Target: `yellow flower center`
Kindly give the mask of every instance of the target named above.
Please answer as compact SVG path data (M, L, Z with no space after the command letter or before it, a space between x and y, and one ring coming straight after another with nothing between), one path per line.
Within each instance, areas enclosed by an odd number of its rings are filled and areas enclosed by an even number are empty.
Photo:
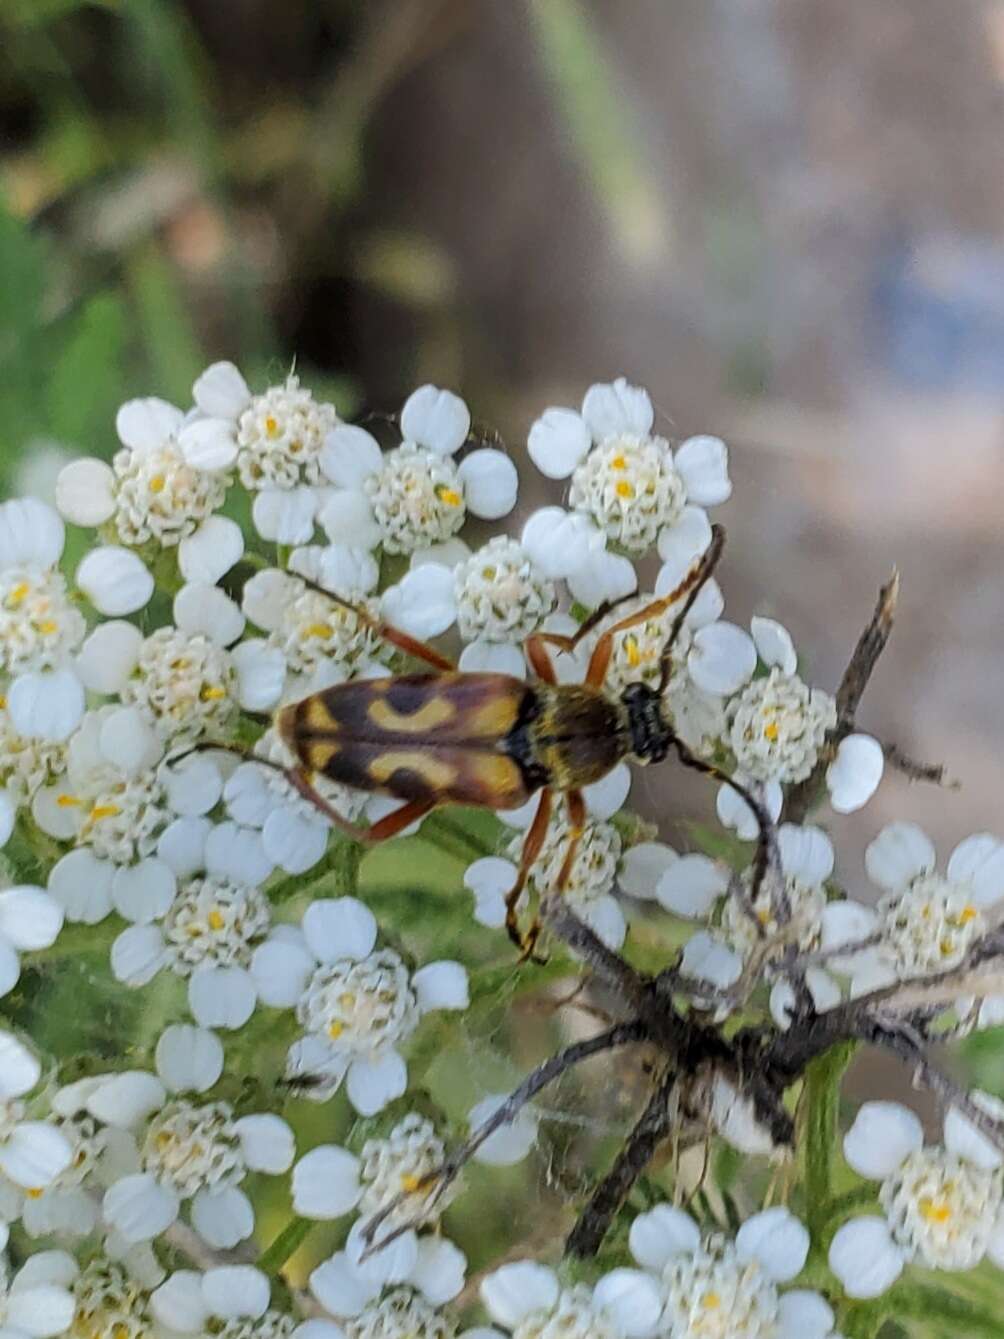
M165 475L159 474L151 478L149 484L149 489L151 493L158 494L163 491L166 483Z
M30 590L30 585L26 582L21 582L11 590L8 596L8 604L13 607L19 606L27 596Z
M200 693L200 699L203 701L210 701L222 699L226 696L226 692L222 687L216 686L204 686Z
M922 1217L928 1222L941 1225L949 1221L953 1215L953 1211L945 1199L940 1198L922 1197L918 1204L919 1211Z
M80 802L79 798L73 795L63 793L58 795L56 801L57 807L66 808L79 806Z
M627 468L627 461L625 455L617 455L610 461L611 467L615 470L621 471Z
M266 433L270 438L274 438L279 435L279 422L274 416L270 415L265 418L265 427Z
M344 1024L336 1020L329 1024L327 1031L329 1036L332 1040L336 1040L341 1036L344 1031Z
M624 499L629 499L633 497L635 493L633 486L627 480L623 480L616 483L615 490L618 496Z
M704 1309L710 1311L719 1309L721 1305L721 1298L719 1294L713 1291L710 1291L703 1294L701 1304Z
M222 914L218 909L214 908L209 914L207 919L210 928L215 931L221 930L225 924L225 920Z
M402 1191L408 1194L412 1194L418 1190L422 1184L422 1178L412 1173L401 1174L400 1181Z
M103 805L95 805L90 812L90 821L95 822L105 818L119 815L121 812L121 808L113 804L107 804Z
M332 629L330 624L320 622L309 625L305 630L305 635L323 639L329 638L332 634Z
M451 507L456 507L460 506L463 500L461 494L457 491L444 485L438 485L435 491L438 498L445 505Z

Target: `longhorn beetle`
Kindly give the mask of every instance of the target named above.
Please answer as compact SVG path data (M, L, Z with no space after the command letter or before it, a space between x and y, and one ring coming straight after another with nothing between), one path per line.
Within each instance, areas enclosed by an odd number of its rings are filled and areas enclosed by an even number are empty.
M571 637L538 630L525 640L525 653L536 678L531 683L502 673L462 673L440 652L310 581L305 583L352 613L383 639L430 666L433 672L345 682L280 709L275 720L279 735L298 761L282 771L290 783L337 827L359 842L376 843L394 836L441 804L463 804L502 810L520 807L539 789L542 799L524 840L516 882L507 895L506 930L525 957L531 956L541 927L536 920L524 937L518 925L517 902L545 839L556 792L563 793L571 832L555 890L560 891L568 882L587 814L581 787L599 780L625 757L643 764L662 761L672 748L684 766L729 783L749 803L761 828L752 886L755 898L768 864L769 821L760 800L716 766L696 756L674 732L663 698L672 670L671 652L685 619L721 557L725 531L715 525L709 548L675 589L615 623L598 637L582 684L558 684L548 647L570 651L611 612L612 604L601 605ZM661 653L659 686L631 683L617 700L602 688L616 635L665 613L682 600ZM336 811L313 787L310 776L318 773L344 785L401 799L401 807L366 829L357 828Z

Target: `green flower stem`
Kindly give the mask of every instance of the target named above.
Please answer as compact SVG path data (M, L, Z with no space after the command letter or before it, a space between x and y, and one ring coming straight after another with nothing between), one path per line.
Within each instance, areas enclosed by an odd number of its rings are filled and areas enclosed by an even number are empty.
M433 813L424 822L421 829L421 838L451 854L459 854L459 858L468 862L497 853L493 846L465 828L462 824L442 813Z
M846 1339L875 1339L888 1314L888 1297L883 1297L874 1302L850 1305L841 1319L841 1331Z
M806 1120L805 1161L807 1220L814 1242L818 1244L828 1225L832 1211L832 1159L838 1136L840 1082L854 1052L854 1043L844 1043L833 1048L810 1065L807 1070L805 1099L807 1114Z
M315 1225L313 1221L295 1216L263 1252L257 1263L258 1268L271 1277L279 1275L287 1263L303 1244Z

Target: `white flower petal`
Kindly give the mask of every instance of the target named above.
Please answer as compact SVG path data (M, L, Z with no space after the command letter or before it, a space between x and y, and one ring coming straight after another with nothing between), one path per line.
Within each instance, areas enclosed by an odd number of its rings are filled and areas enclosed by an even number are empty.
M643 1339L656 1333L656 1327L663 1309L663 1301L655 1280L648 1274L638 1270L617 1268L598 1279L593 1291L593 1304L605 1315L610 1316L626 1339Z
M168 1088L175 1093L188 1092L204 1092L214 1086L223 1071L224 1055L222 1044L215 1034L203 1028L185 1024L175 1024L165 1028L158 1041L155 1054L157 1072Z
M58 513L46 503L30 497L14 499L0 504L0 570L12 566L29 566L45 569L54 566L62 555L65 539L65 527Z
M318 505L318 494L309 486L302 485L289 489L266 488L260 491L255 497L252 509L253 523L262 538L284 545L296 545L309 543L313 535Z
M528 1154L536 1141L540 1119L530 1106L524 1106L511 1121L501 1126L485 1139L473 1156L475 1161L492 1166L511 1166L523 1160ZM508 1098L508 1094L492 1094L480 1100L468 1113L468 1125L472 1135L491 1119Z
M725 783L719 788L716 798L716 810L722 825L733 830L741 840L754 841L759 835L759 823L753 810L732 784ZM735 781L760 794L761 799L772 819L776 821L780 814L783 802L783 793L779 784L774 782L764 784L752 780L738 771L734 776Z
M785 823L780 826L777 836L782 869L786 875L796 878L805 886L817 886L822 884L832 875L835 859L833 845L826 833L816 826Z
M737 1254L744 1263L756 1261L771 1280L776 1283L789 1282L800 1273L808 1256L810 1245L809 1233L802 1223L784 1206L775 1206L749 1217L738 1230L735 1241Z
M8 994L14 987L20 978L20 961L17 953L11 945L4 939L0 938L0 997Z
M350 1103L361 1116L372 1116L404 1093L407 1087L407 1068L405 1062L396 1051L391 1050L380 1057L368 1060L356 1059L349 1066L346 1082L346 1090Z
M611 818L622 808L626 801L631 787L632 779L631 770L627 763L619 763L603 778L582 788L588 811L595 817L604 820Z
M150 1309L155 1319L170 1331L183 1334L200 1334L211 1314L204 1300L201 1272L193 1270L180 1270L175 1272L150 1295Z
M55 942L63 923L63 909L55 899L40 888L28 885L17 885L0 892L0 935L20 951L47 948Z
M843 1141L843 1150L846 1161L860 1175L869 1179L880 1180L892 1174L910 1154L919 1150L923 1144L923 1129L917 1116L902 1104L883 1101L869 1101L861 1106Z
M36 738L51 742L63 742L74 732L83 717L85 702L83 686L71 668L30 673L19 676L10 686L7 697L7 710L10 721L17 733L29 739Z
M878 922L875 910L851 899L830 902L822 911L820 949L825 951L861 942L873 934Z
M382 530L374 517L369 501L363 493L353 490L336 490L329 495L320 511L318 518L330 542L368 550L375 548L382 540Z
M677 852L667 845L659 842L643 842L629 848L622 857L618 873L618 883L622 892L641 900L653 900L656 896L656 888L662 875L680 858Z
M291 808L280 808L269 814L261 833L265 853L270 861L291 874L300 874L313 867L323 856L327 848L328 830L327 822L321 815L305 814Z
M470 414L465 402L452 392L426 384L412 392L402 408L400 422L402 437L441 455L450 455L457 451L469 435L471 424Z
M693 1254L700 1246L701 1237L700 1230L692 1217L683 1210L661 1203L655 1209L637 1216L631 1224L629 1239L631 1253L637 1263L660 1274L668 1262L676 1256Z
M409 566L415 568L431 561L447 566L452 570L471 557L472 551L469 545L461 539L455 537L451 539L414 550L409 557Z
M66 1136L54 1126L43 1121L23 1121L15 1126L0 1146L0 1171L16 1185L27 1191L45 1187L70 1166L75 1151Z
M123 547L110 545L100 547L88 552L79 565L75 577L76 583L100 613L113 618L138 611L148 603L154 591L154 579L138 555Z
M311 1319L297 1326L290 1339L347 1339L344 1330L332 1321L317 1319ZM462 1339L471 1339L472 1332L466 1332ZM500 1335L493 1335L490 1339L506 1339Z
M227 470L237 458L237 444L232 421L226 418L207 417L193 420L182 429L178 436L178 444L186 463L195 469L209 473Z
M41 1066L37 1057L17 1038L9 1032L0 1030L0 1099L5 1101L26 1094L37 1083L41 1073Z
M467 969L457 962L444 960L428 964L414 973L410 981L416 994L420 1010L424 1013L436 1010L461 1010L467 1008L470 1002Z
M372 913L360 900L350 897L337 899L315 899L304 913L302 924L307 944L319 962L328 963L344 958L358 961L365 958L373 951L377 935L377 923Z
M216 1249L231 1249L251 1235L254 1229L254 1212L250 1200L239 1188L231 1186L212 1191L205 1189L198 1191L192 1201L190 1210L192 1225L207 1244Z
M140 452L145 452L159 447L169 438L174 436L182 426L184 415L176 406L156 397L130 399L119 408L116 418L116 432L123 445Z
M956 847L948 862L946 873L950 880L970 883L973 890L973 900L979 906L988 908L1004 898L1004 843L990 834L982 833L967 838Z
M186 582L214 585L242 558L245 548L243 533L236 522L226 517L214 515L205 519L193 533L181 539L178 551L179 571Z
M622 434L628 434L643 437L650 433L654 419L654 412L647 390L629 384L624 377L619 377L611 384L598 383L589 387L583 399L582 415L596 442Z
M768 1156L775 1152L775 1148L769 1132L758 1119L754 1105L751 1099L739 1093L731 1081L720 1072L715 1074L712 1086L711 1121L713 1126L725 1141L742 1153L759 1156Z
M264 883L274 869L274 865L265 852L261 833L242 828L231 822L223 822L212 826L205 843L205 868L208 873L222 875L235 882L255 886Z
M523 527L520 543L544 576L553 579L570 577L586 563L592 553L605 547L605 537L588 518L580 514L566 512L562 507L545 507L533 513Z
M242 1117L235 1122L234 1126L240 1138L245 1162L251 1170L279 1174L289 1170L295 1156L295 1139L292 1130L286 1121L272 1113L261 1113Z
M5 1309L4 1334L17 1339L23 1334L30 1339L46 1339L63 1334L73 1320L76 1309L76 1303L73 1294L65 1288L53 1285L43 1284L21 1292L13 1291Z
M872 796L880 783L884 769L884 755L881 745L872 736L856 733L848 736L839 744L836 757L826 770L826 781L832 808L839 813L850 813L862 808Z
M725 502L731 495L732 487L728 474L728 453L726 445L719 438L701 435L689 438L678 447L674 454L674 466L683 479L687 492L688 500L703 506L713 506Z
M382 466L383 454L379 445L373 436L363 428L347 424L339 424L326 435L319 459L320 466L327 479L339 489L361 490L365 479L379 471Z
M522 647L506 643L494 643L481 640L477 640L465 646L458 660L458 667L464 672L490 672L506 674L516 678L525 678L527 670Z
M471 452L460 463L458 471L463 484L467 510L471 515L487 520L495 520L507 515L514 507L517 499L519 482L516 467L510 458L501 451L493 448L481 448Z
M905 1263L902 1253L893 1240L886 1219L876 1216L867 1216L853 1219L838 1229L831 1243L828 1258L830 1268L843 1285L849 1297L864 1299L876 1297L887 1291L899 1276Z
M948 1151L985 1170L996 1170L1004 1160L996 1145L986 1136L956 1107L951 1107L946 1114L944 1125L944 1142ZM978 1107L999 1122L1004 1118L1004 1101L978 1089L970 1092L970 1097Z
M778 1339L837 1339L833 1334L835 1319L833 1310L819 1293L803 1289L788 1291L780 1297L778 1319L780 1328Z
M528 437L527 447L531 460L547 478L560 479L569 477L585 457L591 445L590 431L582 416L569 408L550 407L532 424Z
M870 879L880 887L893 892L902 889L920 873L929 873L934 869L936 856L933 844L924 832L913 823L896 822L886 826L868 846L865 853L866 870Z
M213 1315L223 1320L232 1320L242 1317L257 1319L263 1316L268 1308L270 1297L270 1283L267 1276L257 1268L247 1265L226 1265L208 1269L203 1278L203 1293L206 1303Z
M17 814L17 806L9 790L0 789L0 850L4 847L13 833Z
M263 638L249 638L231 650L231 658L238 677L238 702L244 710L255 713L271 710L280 700L285 683L286 666L281 647L270 646Z
M664 564L660 576L664 584L664 594L678 586L690 571L695 559L704 554L711 542L712 530L706 511L701 507L688 505L682 511L678 519L672 526L664 527L658 535L658 553Z
M444 632L456 618L455 583L453 572L445 565L429 563L407 572L398 583L387 590L382 597L381 606L384 619L415 637L424 640Z
M204 753L188 755L173 765L161 768L160 779L164 784L168 803L173 811L181 817L201 817L215 807L223 794L223 779L213 758Z
M338 1316L351 1317L359 1315L374 1295L367 1282L363 1280L344 1252L339 1252L312 1271L309 1277L310 1290L319 1303L328 1311Z
M179 630L189 636L202 635L217 646L225 647L236 641L244 631L245 619L239 607L223 590L216 586L189 582L182 586L175 596L173 603L174 621Z
M292 1171L292 1195L294 1212L308 1218L326 1220L341 1217L355 1207L362 1195L362 1187L359 1177L360 1161L345 1149L332 1145L322 1145L310 1151L297 1162Z
M325 546L312 546L295 549L290 555L289 570L316 582L328 590L350 600L374 591L379 583L379 566L372 554L364 549L341 543L332 543Z
M173 870L177 879L186 878L204 869L206 843L212 826L207 819L199 817L188 817L175 820L162 833L157 845L157 856ZM109 869L109 881L112 876Z
M720 989L726 989L739 979L743 965L741 956L705 931L699 931L685 945L680 962L680 970L683 975L705 981Z
M314 960L304 948L277 940L269 940L254 951L250 967L250 971L262 1003L277 1008L290 1008L295 1005L316 965Z
M534 1311L548 1312L555 1306L560 1292L558 1279L551 1269L531 1261L517 1261L502 1266L485 1277L480 1285L480 1295L492 1319L512 1330Z
M505 922L505 896L515 884L517 872L515 865L501 857L482 857L466 868L463 884L473 892L475 899L474 919L480 924L490 928L501 928Z
M91 691L107 695L119 693L135 666L143 638L140 629L128 622L112 620L100 624L85 640L76 659L77 672L85 687Z
M137 1125L163 1106L166 1099L166 1091L162 1082L154 1075L145 1071L125 1071L120 1073L100 1077L100 1081L85 1097L86 1110L97 1119L119 1130L128 1130Z
M168 956L162 933L157 925L131 925L116 937L112 945L110 957L112 972L116 979L132 987L138 987L150 982L167 963Z
M410 1273L408 1281L420 1291L432 1306L441 1306L456 1297L463 1288L467 1263L466 1256L450 1241L442 1237L426 1236L419 1239L416 1263Z
M693 643L687 659L688 670L692 680L702 691L724 696L738 691L750 678L756 666L757 654L752 638L742 629L731 623L720 621L701 628L694 634Z
M56 481L56 505L62 516L73 524L84 527L97 527L109 519L115 512L115 474L105 462L92 458L82 458L72 461L61 469Z
M170 907L176 894L177 882L173 870L157 857L147 857L134 866L116 868L112 883L112 900L115 907L124 918L135 923L148 923L163 917Z
M103 1210L105 1218L129 1244L151 1240L175 1222L180 1206L174 1191L160 1184L149 1173L140 1173L122 1178L109 1188L104 1197Z
M219 1028L235 1030L243 1026L253 1014L257 1000L257 993L252 979L243 967L216 967L204 966L194 971L188 982L189 1007L198 1024L204 1028Z
M155 732L137 707L126 706L109 709L102 714L98 739L100 751L104 759L129 777L134 776L152 767L159 761L162 749Z
M701 854L688 854L670 863L659 879L655 891L655 897L664 908L691 919L706 919L717 900L728 890L729 872L721 863Z
M768 666L779 666L786 675L794 674L797 668L797 656L792 638L786 628L777 621L767 618L754 616L751 621L751 632L761 661Z
M605 601L613 602L633 593L637 589L638 579L634 566L628 558L600 549L596 549L589 553L584 563L567 577L568 586L573 598L590 608L596 608Z
M196 379L192 389L193 400L203 414L213 417L236 419L251 402L251 393L245 380L237 367L231 361L219 361L212 364Z

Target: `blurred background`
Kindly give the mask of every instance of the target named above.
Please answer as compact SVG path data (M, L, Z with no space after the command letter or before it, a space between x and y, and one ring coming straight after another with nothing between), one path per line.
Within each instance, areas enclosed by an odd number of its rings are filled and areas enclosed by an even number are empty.
M424 379L458 389L519 453L530 421L548 404L577 404L588 383L622 374L651 389L666 436L712 431L730 442L736 493L722 514L731 538L723 578L732 619L768 612L788 622L814 681L831 689L892 565L904 575L899 625L866 699L859 724L916 756L945 763L962 788L937 792L892 776L863 816L831 820L851 892L865 893L860 851L884 820L909 812L938 838L943 853L973 830L1004 832L1004 171L1004 0L673 0L367 0L0 0L0 466L3 488L46 492L64 451L112 454L114 409L127 396L152 393L187 404L193 378L209 360L233 357L254 385L283 375L294 358L304 379L345 414L391 408ZM682 836L674 817L707 812L706 797L664 769L641 780L635 795L672 841ZM526 509L557 492L524 470Z

